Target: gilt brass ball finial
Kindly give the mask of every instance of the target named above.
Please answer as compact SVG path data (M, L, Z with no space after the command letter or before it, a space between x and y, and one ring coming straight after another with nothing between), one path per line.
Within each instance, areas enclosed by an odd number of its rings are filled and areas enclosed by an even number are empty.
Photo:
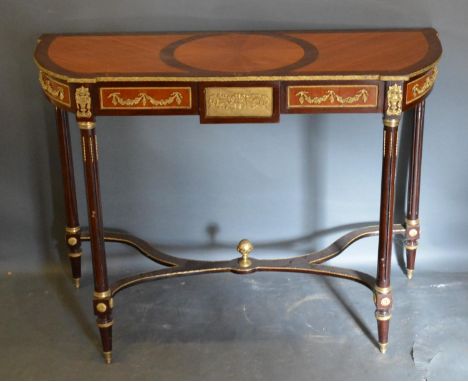
M237 250L242 256L239 260L239 265L243 268L249 267L251 264L251 260L248 259L250 253L254 248L253 244L248 240L247 239L243 239L238 243Z
M237 251L243 255L245 254L249 255L250 252L254 249L253 245L250 241L246 239L242 239L238 244L237 249Z

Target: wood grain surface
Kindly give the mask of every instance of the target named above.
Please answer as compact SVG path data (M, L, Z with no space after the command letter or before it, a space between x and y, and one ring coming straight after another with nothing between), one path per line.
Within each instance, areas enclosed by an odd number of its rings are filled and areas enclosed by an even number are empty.
M55 74L74 78L156 76L194 77L219 76L256 76L354 75L377 75L390 76L407 75L423 69L434 63L441 56L441 46L435 30L430 28L420 29L396 30L326 31L221 32L194 32L137 34L65 35L42 35L34 55L40 67Z

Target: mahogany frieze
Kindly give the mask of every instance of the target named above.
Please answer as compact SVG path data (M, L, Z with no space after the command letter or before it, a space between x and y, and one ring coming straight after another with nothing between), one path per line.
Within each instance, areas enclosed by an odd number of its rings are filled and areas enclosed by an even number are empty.
M287 87L287 109L324 108L375 108L378 104L378 85L296 85Z
M70 93L70 89L68 85L58 81L52 78L43 72L41 70L39 73L39 81L43 90L48 97L52 100L57 102L65 106L69 107L71 106Z
M178 109L192 109L192 100L191 87L102 87L99 92L100 100L100 107L102 110L109 109L118 110L120 109L135 110Z
M406 86L406 104L410 103L422 97L428 93L432 88L436 80L438 73L438 69L439 68L435 67L424 75L415 80L408 82Z

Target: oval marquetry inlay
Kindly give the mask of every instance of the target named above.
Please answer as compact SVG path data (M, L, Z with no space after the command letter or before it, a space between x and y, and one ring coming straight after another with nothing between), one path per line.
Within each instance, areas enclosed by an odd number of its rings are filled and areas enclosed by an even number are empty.
M287 91L287 107L290 109L294 108L298 109L309 108L373 108L377 107L378 101L378 85L306 85L304 86L288 86Z
M289 70L309 64L314 61L317 56L317 51L314 45L309 42L282 33L268 34L256 32L246 33L229 32L206 35L194 36L180 40L164 49L161 56L167 64L183 69L191 71L215 73L247 73L252 74L260 72L264 73Z

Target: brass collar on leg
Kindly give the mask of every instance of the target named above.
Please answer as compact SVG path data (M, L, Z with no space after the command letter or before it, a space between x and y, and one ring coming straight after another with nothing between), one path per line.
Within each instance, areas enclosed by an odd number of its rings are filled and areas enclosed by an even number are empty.
M84 121L86 122L80 121L79 120L78 125L81 130L91 130L95 128L95 122L89 121Z
M69 258L78 258L82 256L82 252L81 251L79 252L71 252L68 254Z
M391 319L392 317L392 315L390 314L382 315L377 312L375 315L376 320L381 321L387 321Z
M398 120L400 119L387 119L387 118L383 120L384 126L392 128L398 127L400 121Z
M66 226L65 229L66 232L70 234L75 234L79 232L80 232L80 226L72 227L70 227Z
M391 292L391 287L380 287L376 285L374 287L375 292L383 294L387 294Z
M407 227L418 226L420 225L420 220L418 219L410 220L412 219L405 219L406 225Z
M109 288L108 290L101 292L94 291L94 297L100 299L105 299L111 297L111 291Z
M103 323L99 323L99 321L97 324L98 328L107 328L112 326L113 324L113 320L108 322Z

